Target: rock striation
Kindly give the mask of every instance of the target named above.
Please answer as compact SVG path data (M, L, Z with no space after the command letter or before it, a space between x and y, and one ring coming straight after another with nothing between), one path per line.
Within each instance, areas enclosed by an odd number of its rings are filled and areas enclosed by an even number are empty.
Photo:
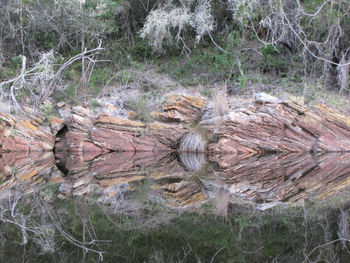
M270 95L264 100L264 96L259 96L255 102L247 107L235 110L224 116L223 124L217 133L218 141L209 146L209 151L216 154L225 154L229 159L233 156L246 156L261 155L269 153L288 153L343 152L350 151L350 119L332 110L324 105L320 105L314 108L310 108L287 101L283 101L271 100Z
M159 120L146 124L138 121L114 117L113 115L104 113L94 116L90 113L88 109L78 106L64 112L62 120L58 122L66 124L58 133L56 140L56 152L68 152L68 153L82 156L84 161L92 159L101 154L112 152L151 152L155 153L162 152L170 152L176 150L180 141L184 135L190 132L190 128L186 123L198 119L205 104L204 100L199 98L182 95L170 96L169 101L165 104L163 112L152 114Z
M36 190L36 188L41 186L47 182L47 180L53 180L54 176L53 175L55 170L58 170L55 166L55 160L54 156L52 152L48 152L27 156L25 152L13 152L7 153L3 152L0 161L0 199L4 198L8 198L7 194L11 191L11 187L24 185L23 190L26 193L30 193Z
M35 114L28 109L26 117L18 118L0 113L0 175L5 188L17 182L29 181L36 185L44 183L41 175L49 170L53 182L58 184L61 197L74 196L88 196L97 192L101 201L116 205L121 200L121 196L129 195L146 185L170 206L177 207L196 205L208 200L217 204L217 210L223 212L229 203L234 203L236 197L251 202L270 205L281 202L296 202L312 195L318 198L324 198L344 188L350 184L347 174L350 170L349 160L350 144L350 119L323 105L311 108L288 101L284 101L265 94L259 94L250 102L239 108L232 109L226 114L215 117L214 104L209 104L203 99L180 94L169 96L161 111L151 113L154 119L151 123L140 122L135 114L130 114L130 119L120 118L113 115L113 107L108 106L108 111L96 114L85 107L78 106L71 109L59 106L60 117L52 117L47 124L43 117ZM216 164L205 169L206 158ZM16 180L9 180L15 175ZM57 168L52 168L56 162Z
M181 207L198 204L206 200L206 196L200 183L192 180L194 173L190 173L176 160L176 156L172 154L156 154L149 152L136 153L128 152L112 152L100 156L90 161L82 163L79 167L75 166L69 171L69 176L65 178L66 190L65 195L78 196L89 196L93 194L97 194L101 202L116 205L122 201L121 197L129 196L133 192L146 191L142 195L149 194L166 202L168 206L177 207ZM149 198L145 195L144 198Z
M282 203L296 203L308 198L324 199L349 187L350 179L348 175L350 171L350 153L320 153L312 155L303 153L290 153L288 154L277 154L261 156L255 156L237 160L228 166L224 162L223 166L219 166L216 173L220 178L225 189L234 197L255 203L261 204ZM213 180L213 176L209 176L203 180L208 184Z
M52 151L54 147L55 142L55 138L50 129L51 128L43 126L44 118L30 114L25 117L21 118L16 118L10 115L0 113L0 152L13 153L20 153L26 155L26 156L38 154L44 152Z
M109 113L92 114L87 108L79 106L72 109L60 108L61 118L55 117L50 118L50 127L43 127L44 118L30 114L28 118L16 119L9 115L1 114L0 134L1 152L26 152L30 153L46 151L52 151L55 143L55 152L65 152L84 156L84 160L90 160L101 154L112 152L169 152L180 150L180 142L189 134L207 133L204 137L211 142L206 148L202 142L200 151L206 151L213 154L222 155L227 159L240 156L244 157L272 153L288 153L345 152L350 151L350 119L336 112L324 105L311 108L288 101L281 101L269 95L263 94L257 95L252 103L231 111L227 114L222 116L216 116L208 114L205 100L180 94L170 96L163 106L163 112L152 113L156 120L150 123L116 117ZM220 125L215 128L208 124L217 122L218 118L222 119Z
M47 184L56 185L54 195L59 198L67 198L76 197L89 198L93 197L101 203L117 208L135 202L134 198L142 198L141 202L159 202L173 208L195 207L205 202L210 202L217 213L225 215L230 205L250 203L255 204L258 209L265 209L281 203L295 204L309 198L324 199L349 187L350 158L349 153L333 153L312 155L295 153L291 154L257 156L245 158L238 160L230 166L206 165L205 156L189 154L182 154L179 159L175 154L156 154L149 152L112 152L107 154L101 155L92 160L83 162L71 160L68 174L64 176L54 165L55 160L52 154L47 153L39 158L23 159L14 163L7 163L12 157L7 152L0 162L0 174L2 182L0 189L0 198L6 196L11 187L22 186L25 192L30 193Z

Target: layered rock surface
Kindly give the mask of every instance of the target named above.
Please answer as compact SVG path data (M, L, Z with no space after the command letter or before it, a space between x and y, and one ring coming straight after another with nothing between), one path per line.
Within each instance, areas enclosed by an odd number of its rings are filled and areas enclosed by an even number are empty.
M22 187L22 191L25 193L31 193L48 182L56 179L55 173L60 178L60 174L55 165L55 159L52 152L48 152L27 156L26 152L11 152L9 153L2 153L2 157L0 159L0 199L8 198L12 187Z
M245 156L260 155L268 153L279 153L343 152L350 151L350 123L349 118L335 112L323 104L312 109L287 101L272 100L271 97L260 96L253 104L247 107L235 110L223 117L223 125L217 133L219 140L208 147L211 153L224 154L228 158L235 156Z
M27 159L12 165L0 163L0 174L2 182L0 189L0 197L7 193L11 187L21 185L26 192L32 192L37 188L48 184L57 185L55 195L60 198L80 197L85 198L93 197L103 203L117 207L136 198L142 198L143 203L149 200L162 203L174 208L193 207L206 202L210 202L218 213L225 214L229 204L246 203L257 204L257 208L262 209L269 208L276 204L301 202L308 198L324 199L349 187L350 155L337 153L313 155L303 154L270 155L240 159L229 167L224 167L208 165L203 155L182 155L178 157L173 154L156 154L148 152L139 153L125 152L113 152L96 157L94 160L80 162L78 166L76 161L71 161L72 166L66 176L59 172L54 165L53 155L47 154L41 158L33 159Z
M119 118L107 113L102 113L95 117L86 109L82 107L74 107L71 111L66 110L63 115L66 130L62 129L56 139L56 152L67 152L77 155L81 155L84 160L90 160L101 154L109 152L170 152L176 149L181 139L190 129L185 123L197 120L200 116L201 110L205 105L204 100L198 98L182 95L170 96L169 101L165 104L163 112L153 113L153 115L160 120L147 124L137 121Z
M91 161L69 160L72 166L66 176L55 167L55 160L52 154L47 153L39 158L24 159L20 162L9 164L0 163L0 176L2 183L0 187L0 199L6 197L12 187L18 187L28 193L46 185L57 185L56 190L53 194L60 198L80 197L85 198L97 197L100 202L113 206L120 206L122 202L137 198L133 193L141 194L144 202L149 198L164 203L173 208L197 205L207 200L206 194L199 180L193 180L196 173L190 171L182 164L178 162L176 156L172 154L161 154L156 155L150 152L137 153L127 152L112 152L97 157ZM186 159L193 157L182 157Z
M268 155L260 157L255 156L243 159L238 159L229 166L220 167L216 173L220 178L222 183L232 196L256 203L266 204L267 203L293 203L309 198L323 199L332 195L350 186L350 180L349 176L350 168L350 154L337 153L317 154L312 155L299 153L289 153L291 154ZM213 176L209 176L204 180L209 182L213 180Z
M55 142L55 138L51 131L48 127L43 126L44 118L36 116L31 113L26 117L20 118L16 118L10 115L0 113L0 152L21 152L21 154L25 153L27 157L31 155L37 154L41 152L45 152L52 151L54 147Z
M222 116L214 116L205 110L206 102L199 98L182 95L174 95L169 97L161 112L151 114L159 119L151 123L147 123L115 117L111 114L103 113L96 116L86 108L78 106L71 109L60 109L61 118L55 117L50 119L51 129L43 126L43 118L32 114L25 118L17 119L9 115L1 114L0 132L1 152L8 152L20 151L25 152L52 151L56 139L56 147L58 151L66 151L72 153L89 153L94 152L98 154L115 151L148 152L158 152L178 150L181 139L190 132L196 132L201 129L207 132L209 141L215 141L208 146L208 151L213 153L234 156L258 155L268 153L307 152L341 152L350 151L350 119L335 112L324 105L320 105L311 109L288 101L282 101L267 95L260 95L256 97L254 102L232 111ZM210 124L219 125L214 129ZM93 155L86 158L92 159L97 155ZM191 127L197 122L196 128ZM221 123L216 121L221 118Z
M69 186L67 193L73 196L88 196L92 194L99 194L99 200L105 203L111 203L115 204L119 201L120 195L138 191L143 188L147 188L147 191L155 195L159 194L159 198L163 198L169 205L176 207L180 207L188 205L198 204L206 199L205 193L204 193L200 183L192 180L193 173L188 172L176 161L176 156L172 155L160 154L156 155L150 152L137 153L127 152L113 152L98 157L92 161L81 163L80 167L75 167L70 171L66 181Z
M179 207L199 204L210 199L221 212L237 198L250 202L264 203L295 202L310 196L324 198L344 188L350 184L347 174L349 170L350 134L350 122L348 118L323 105L311 109L288 101L281 101L273 97L262 94L256 97L254 101L234 110L225 115L215 116L204 100L184 95L171 95L161 112L151 114L157 119L149 124L139 121L120 118L113 116L113 112L94 114L84 107L60 108L61 118L55 117L50 120L51 128L43 127L43 118L34 115L19 120L8 115L0 114L0 150L2 157L0 163L0 174L5 188L17 182L28 181L36 185L44 184L41 174L46 173L55 174L51 178L59 187L61 196L88 196L97 192L101 201L114 204L120 201L121 195L128 195L146 185L170 206ZM196 145L199 151L205 151L209 158L217 167L210 166L203 170L206 157L204 155L188 154L175 156L175 152L187 151L191 148L195 153ZM206 138L210 143L205 146L202 141L192 143L190 139L199 140ZM180 147L186 137L186 143L194 147ZM55 162L62 173L55 168L50 170ZM15 181L9 179L16 174ZM202 136L188 136L194 134Z

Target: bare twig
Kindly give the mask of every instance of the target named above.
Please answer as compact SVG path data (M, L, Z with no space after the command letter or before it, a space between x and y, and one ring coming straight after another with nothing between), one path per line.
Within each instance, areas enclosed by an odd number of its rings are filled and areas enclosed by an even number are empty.
M337 242L343 241L348 242L350 242L350 240L348 239L340 238L335 240L334 240L321 245L317 246L309 252L306 256L306 257L302 263L304 263L308 261L309 261L309 257L317 250L321 248L326 247Z
M210 262L211 263L213 263L215 258L224 248L225 247L223 247L219 249L213 256Z

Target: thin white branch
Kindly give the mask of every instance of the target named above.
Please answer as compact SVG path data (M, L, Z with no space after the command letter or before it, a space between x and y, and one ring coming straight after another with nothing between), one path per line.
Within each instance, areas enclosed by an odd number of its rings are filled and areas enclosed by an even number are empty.
M296 31L292 25L290 21L284 11L283 12L284 18L287 22L289 27L291 30L308 52L309 53L315 58L323 61L340 67L350 65L350 62L342 64L337 63L328 59L318 56L312 51L311 51L309 47L306 43L306 41L304 41Z

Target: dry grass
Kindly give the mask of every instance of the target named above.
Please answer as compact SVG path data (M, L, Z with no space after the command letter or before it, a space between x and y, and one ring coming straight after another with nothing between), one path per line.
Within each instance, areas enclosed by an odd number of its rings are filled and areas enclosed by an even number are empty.
M206 146L206 142L202 135L201 135L197 133L193 132L185 135L182 139L180 143L179 152L198 153L204 153L205 151Z
M211 199L211 201L213 205L214 211L213 209L214 214L225 217L227 217L228 207L230 200L230 194L229 190L225 186L220 176L220 175L215 172L214 173L215 178L214 180L214 184L213 195Z
M214 116L222 116L227 114L229 110L229 106L228 101L226 90L221 90L223 91L218 91L215 93L213 101L214 101Z
M226 88L223 90L217 91L214 96L213 101L213 116L215 120L215 129L217 132L220 128L223 122L224 117L229 111L229 106L228 99L227 95Z
M187 153L183 154L183 153L179 155L179 156L182 163L189 171L199 171L203 166L206 162L206 158L204 154Z

